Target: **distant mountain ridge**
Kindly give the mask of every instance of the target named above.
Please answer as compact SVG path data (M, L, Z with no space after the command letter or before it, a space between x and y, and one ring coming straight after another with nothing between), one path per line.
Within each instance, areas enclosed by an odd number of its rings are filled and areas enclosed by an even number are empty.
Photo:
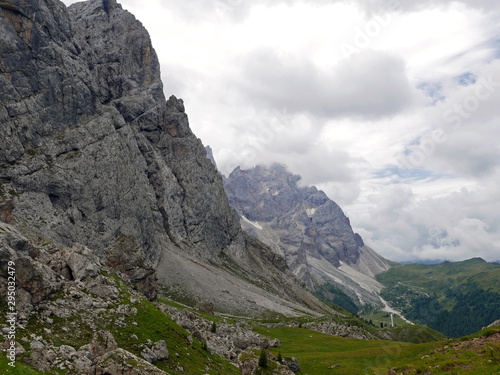
M353 232L349 220L338 205L315 187L299 187L297 183L302 177L289 173L284 165L274 164L270 167L257 166L248 170L237 168L223 181L230 203L241 217L241 225L248 233L272 247L276 253L283 255L292 271L305 282L310 289L315 291L327 282L336 286L349 296L359 306L366 304L380 304L378 293L383 287L372 277L389 269L393 263L385 259L365 245L360 235Z
M480 258L473 258L468 260L457 262L446 261L436 265L413 264L396 266L384 273L377 275L377 280L385 285L382 295L394 308L402 310L405 316L412 321L419 324L424 324L451 337L460 337L477 331L500 318L500 264L487 262Z

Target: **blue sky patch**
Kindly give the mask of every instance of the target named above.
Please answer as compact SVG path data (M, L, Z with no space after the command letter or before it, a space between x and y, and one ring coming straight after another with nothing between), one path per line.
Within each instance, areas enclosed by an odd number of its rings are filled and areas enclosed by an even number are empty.
M475 84L477 80L477 76L474 74L469 72L458 76L458 80L461 86L468 86L472 84Z
M442 93L442 84L439 82L423 82L417 86L417 90L418 89L424 92L426 96L431 98L432 100L430 104L433 105L437 103L439 101L441 101L445 99L445 97Z
M420 167L412 168L406 168L402 166L391 165L387 167L387 168L373 172L374 178L391 178L390 184L411 183L417 181L425 180L434 181L450 177L449 175L440 173L436 173Z

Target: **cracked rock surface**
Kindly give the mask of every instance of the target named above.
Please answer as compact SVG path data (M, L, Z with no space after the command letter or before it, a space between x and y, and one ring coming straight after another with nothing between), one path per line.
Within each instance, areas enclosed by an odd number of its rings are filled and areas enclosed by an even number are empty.
M243 231L226 196L221 177L208 159L203 144L190 130L183 101L173 96L166 99L160 77L160 65L149 36L142 24L114 0L92 0L73 4L68 9L58 0L1 0L0 5L0 168L0 220L20 228L30 238L42 238L70 247L78 243L95 250L98 257L103 259L120 235L133 236L143 250L144 274L129 275L143 290L154 289L157 281L196 303L208 298L219 310L258 314L271 309L293 315L306 304L314 309L326 309L321 303L302 289L294 276L286 270L286 262L265 246L252 239ZM147 269L155 269L158 280L149 278ZM84 268L81 277L86 277L96 270Z

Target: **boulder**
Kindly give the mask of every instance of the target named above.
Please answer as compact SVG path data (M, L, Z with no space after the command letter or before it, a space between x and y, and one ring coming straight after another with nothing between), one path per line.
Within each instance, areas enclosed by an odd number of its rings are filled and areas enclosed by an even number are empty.
M32 303L34 304L38 303L60 287L55 281L55 274L49 267L34 260L28 257L22 257L15 260L16 276L18 285L28 291L32 298Z
M289 357L285 357L284 359L284 363L292 372L296 373L300 371L300 366L299 362L295 357L291 356Z
M156 355L152 350L147 347L146 347L141 351L141 355L147 362L152 363L154 363L158 361L158 357Z
M96 277L99 273L101 268L101 264L100 260L91 249L79 244L74 244L73 247L63 249L63 257L71 271L72 276L76 280L84 280L88 278Z
M72 357L85 357L89 359L92 363L94 361L96 357L88 350L81 348L78 351L72 355ZM89 345L89 349L90 349L90 345L88 344Z
M155 354L159 361L168 359L169 358L169 354L167 346L165 340L161 340L153 344L151 349L154 354Z
M281 345L281 340L276 338L277 339L270 339L269 342L269 347L274 348L279 348Z
M161 375L168 374L146 361L123 349L120 348L113 351L109 352L99 359L95 367L95 375L107 375L111 374L132 375ZM133 362L133 366L129 365Z
M72 362L74 370L75 373L84 375L93 374L95 369L92 365L92 360L88 358L88 357L85 353L81 352L77 352L73 355L72 360Z
M75 348L72 347L67 345L61 345L59 348L59 354L62 358L66 360L70 360L71 358L76 352Z
M88 284L86 288L87 292L107 300L116 300L119 296L119 292L113 279L102 276L98 276Z
M101 356L109 352L114 350L118 347L115 340L113 336L110 332L106 331L97 331L94 335L92 340L90 344L91 346L90 350L93 355L97 357Z
M248 356L248 353L243 352L245 353L241 353L238 357L238 365L240 372L241 375L253 375L258 367L258 360L256 357L252 356Z
M57 357L54 351L50 349L49 350L43 349L34 350L30 355L22 360L42 372L46 372L50 370L52 364L56 359Z
M236 348L244 350L250 347L260 347L261 341L259 337L256 337L248 335L246 336L237 336L232 338L233 344Z
M125 305L121 305L117 308L116 312L121 315L128 316L132 315L133 316L137 315L137 308L133 307L132 307L129 305L123 304Z
M43 349L45 347L43 343L37 340L33 340L30 344L30 350L36 350Z

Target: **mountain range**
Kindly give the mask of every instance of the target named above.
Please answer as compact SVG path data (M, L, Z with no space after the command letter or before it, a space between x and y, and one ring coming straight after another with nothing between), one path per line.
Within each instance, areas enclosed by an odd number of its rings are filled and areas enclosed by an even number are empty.
M1 346L0 367L4 373L104 374L245 374L268 373L290 375L300 371L300 364L289 345L328 342L360 349L367 360L352 360L353 371L387 373L399 359L394 357L389 364L376 362L387 353L386 346L414 354L437 348L446 337L430 328L414 325L386 326L390 314L374 322L348 313L371 306L393 312L383 298L411 314L414 301L390 294L405 275L396 275L405 268L380 256L356 234L339 206L318 189L299 185L300 178L280 165L233 171L227 178L218 173L212 156L191 130L183 101L173 96L165 97L158 58L145 27L114 0L91 0L67 6L57 0L0 0L0 313L10 318L0 325L5 341ZM297 353L308 373L325 373L327 365L317 370L300 349ZM495 325L486 332L496 338L499 333ZM477 356L480 366L490 359ZM488 286L479 277L474 285ZM470 278L474 268L464 273ZM334 362L327 369L339 368Z

